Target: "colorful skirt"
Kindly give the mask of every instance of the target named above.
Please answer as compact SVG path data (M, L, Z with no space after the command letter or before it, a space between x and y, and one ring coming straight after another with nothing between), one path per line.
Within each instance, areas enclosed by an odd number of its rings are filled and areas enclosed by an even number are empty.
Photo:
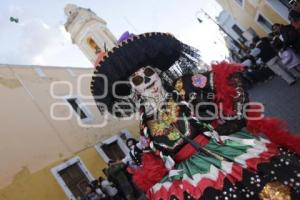
M203 147L216 156L207 156L200 152L177 164L160 182L155 184L148 192L148 197L155 200L180 199L205 199L214 200L249 199L253 200L258 199L267 199L268 195L273 195L270 191L275 190L275 186L281 187L281 193L276 193L284 196L284 199L300 200L300 156L283 148L279 148L267 140L261 137L256 137L244 132L238 132L228 136L221 136L223 144L217 143L213 138ZM274 197L270 196L270 199Z

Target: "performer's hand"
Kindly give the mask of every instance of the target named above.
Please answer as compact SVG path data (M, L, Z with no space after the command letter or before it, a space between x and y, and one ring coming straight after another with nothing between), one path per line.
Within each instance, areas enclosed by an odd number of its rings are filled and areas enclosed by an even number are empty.
M207 131L203 133L203 134L207 136L215 139L218 143L223 144L223 141L222 141L220 136L219 135L217 131L213 130L209 131Z

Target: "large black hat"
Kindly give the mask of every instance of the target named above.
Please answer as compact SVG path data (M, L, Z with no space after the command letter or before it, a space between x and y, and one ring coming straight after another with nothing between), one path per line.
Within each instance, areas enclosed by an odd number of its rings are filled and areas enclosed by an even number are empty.
M95 69L91 84L91 91L94 96L96 103L105 104L109 112L112 112L112 108L117 104L121 109L125 109L129 106L121 106L117 103L124 102L132 102L132 99L126 97L121 99L120 96L126 96L131 93L131 89L130 84L119 84L114 89L113 84L117 81L126 81L133 73L146 66L150 66L158 69L163 73L159 74L163 77L163 80L170 83L175 79L187 73L190 73L198 67L200 58L199 55L195 49L182 43L170 34L154 32L134 36L124 41L120 44L112 49L107 54ZM119 116L123 116L125 113L113 113ZM104 90L108 90L107 95L103 96ZM107 77L107 84L102 77L102 76ZM114 94L113 90L119 95L117 98ZM104 108L98 105L101 112Z

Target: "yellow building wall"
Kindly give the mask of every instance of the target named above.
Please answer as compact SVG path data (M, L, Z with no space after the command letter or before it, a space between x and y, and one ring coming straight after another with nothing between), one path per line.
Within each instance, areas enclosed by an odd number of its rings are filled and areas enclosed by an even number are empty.
M257 12L259 12L263 14L267 19L271 21L271 23L276 23L287 24L287 21L283 18L276 12L274 11L266 1L267 0L244 0L244 4L243 7L242 7L235 2L235 0L217 0L217 1L222 7L225 10L232 15L235 20L246 30L251 27L251 28L255 30L258 35L262 37L267 35L268 34L263 27L256 22L256 18Z
M262 6L260 8L260 12L261 12L266 15L266 17L274 23L287 24L287 21L285 20L276 12L267 4L262 4Z
M76 76L71 76L69 72L64 68L49 67L45 66L41 67L48 78L42 78L38 76L35 70L36 66L0 65L0 98L2 103L0 105L0 119L1 123L0 130L0 190L15 184L15 180L19 180L19 174L29 180L33 180L36 175L54 163L58 163L64 159L68 159L87 148L94 147L94 145L115 135L120 133L123 129L127 129L135 138L139 132L138 120L126 120L116 119L110 116L107 119L107 125L103 127L81 127L78 123L75 113L70 120L53 120L50 114L50 108L53 103L65 103L65 99L55 99L50 94L50 90L52 82L61 80L68 81L74 87L74 96L81 97L80 93L76 90L78 86L78 79L81 74L91 74L92 69L71 69ZM104 119L95 105L88 107L93 117L93 120L90 125L96 124ZM90 95L90 79L88 78L80 84L85 95ZM58 87L55 91L56 95L64 96L69 95L67 87ZM64 115L66 109L59 107L58 112L59 116ZM93 98L90 100L81 98L84 103L94 102ZM0 200L5 197L0 192ZM44 182L48 182L48 177L45 177ZM42 185L45 183L40 183L37 185Z
M50 170L54 167L64 162L66 160L62 160L43 169L31 174L27 168L25 168L16 175L12 183L8 186L0 190L0 200L66 200L67 197L58 183L52 174ZM98 178L100 176L104 176L102 169L106 167L106 164L101 158L94 147L91 147L77 153L77 154L73 156L79 156L87 168L91 173L94 178Z

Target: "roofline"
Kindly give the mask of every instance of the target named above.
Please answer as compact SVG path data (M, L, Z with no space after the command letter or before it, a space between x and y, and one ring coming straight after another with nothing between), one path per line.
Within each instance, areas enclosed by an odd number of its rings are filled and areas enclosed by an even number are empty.
M19 68L39 68L56 69L83 69L87 70L94 69L93 67L82 67L66 66L52 66L36 65L27 65L11 64L0 64L0 68L2 67Z

